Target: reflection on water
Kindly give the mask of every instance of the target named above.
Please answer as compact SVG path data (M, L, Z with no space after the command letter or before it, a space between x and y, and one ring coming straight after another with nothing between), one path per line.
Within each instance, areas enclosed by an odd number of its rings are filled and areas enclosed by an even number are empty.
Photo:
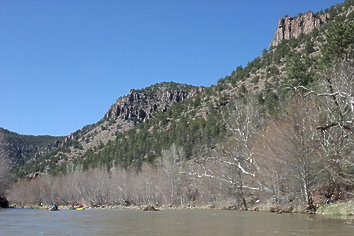
M279 214L256 212L245 212L214 210L165 210L158 212L145 212L137 210L121 209L117 210L99 209L95 209L80 211L63 210L58 212L52 212L44 210L20 209L9 209L0 211L0 235L145 235L204 235L260 235L264 236L271 235L319 235L323 236L330 235L354 235L354 226L345 224L345 222L338 220L331 220L316 216L303 215Z

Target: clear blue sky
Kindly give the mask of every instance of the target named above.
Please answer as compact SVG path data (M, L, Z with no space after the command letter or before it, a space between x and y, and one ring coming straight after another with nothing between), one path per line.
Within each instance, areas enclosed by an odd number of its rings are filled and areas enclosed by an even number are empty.
M0 127L23 134L34 134L66 135L88 124L97 122L120 96L124 96L133 88L142 88L158 82L169 81L207 86L215 84L217 80L229 74L239 65L245 65L254 58L261 55L263 49L268 48L280 17L296 15L300 12L321 10L344 0L288 0L159 0L0 0Z

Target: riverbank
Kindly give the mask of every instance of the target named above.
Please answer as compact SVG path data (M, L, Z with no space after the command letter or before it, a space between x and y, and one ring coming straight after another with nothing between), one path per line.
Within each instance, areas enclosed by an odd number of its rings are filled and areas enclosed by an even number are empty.
M342 202L330 204L326 204L319 207L316 212L318 214L324 215L341 216L348 216L353 218L354 220L354 200L351 200L347 202Z
M324 215L335 218L342 217L349 218L354 220L354 199L346 202L340 202L320 205L315 208L306 206L300 206L290 205L286 206L263 204L258 204L250 207L247 211L271 212L279 214L287 213L298 214L311 214ZM120 205L103 205L101 206L85 206L85 209L127 209L144 210L148 209L165 210L176 209L174 210L197 209L203 209L205 210L212 209L245 211L243 210L231 205L230 206L212 205L185 205L181 206L167 205L159 205L155 206L151 205L132 205L128 206ZM40 205L26 204L21 206L15 205L11 205L10 207L18 208L41 209L48 209L52 206L48 205ZM70 209L70 205L60 205L59 208L62 209ZM153 208L148 207L152 206Z

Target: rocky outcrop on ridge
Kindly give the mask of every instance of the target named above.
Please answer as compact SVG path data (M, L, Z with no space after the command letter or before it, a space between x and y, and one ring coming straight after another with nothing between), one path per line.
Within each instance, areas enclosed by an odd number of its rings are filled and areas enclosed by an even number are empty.
M326 14L319 16L310 11L297 17L291 17L287 16L280 19L277 29L274 35L273 41L271 42L271 46L276 46L284 39L289 39L293 37L297 38L301 33L308 34L313 30L317 28L318 29L328 21L328 17Z
M124 132L134 127L135 122L142 122L154 116L159 112L165 112L175 103L180 102L201 92L205 89L198 87L170 82L162 82L140 90L131 90L129 94L118 99L99 122L84 127L63 138L58 145L58 151L53 152L49 159L58 159L57 163L69 162L76 159L84 154L88 150L97 150L105 145L109 142L113 142L116 138L117 134ZM32 173L26 177L31 177ZM46 172L50 169L45 168Z
M189 97L193 96L203 90L203 88L184 85L172 83L161 83L152 86L148 88L141 90L131 90L128 96L123 97L117 100L117 101L110 109L105 115L104 118L106 120L119 118L125 120L130 120L143 121L152 117L155 112L160 111L166 111L173 103L180 102L184 100Z

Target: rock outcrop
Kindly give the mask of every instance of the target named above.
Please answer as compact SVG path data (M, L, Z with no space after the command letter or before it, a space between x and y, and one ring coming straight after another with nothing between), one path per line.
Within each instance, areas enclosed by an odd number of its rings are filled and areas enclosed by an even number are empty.
M1 196L0 197L0 208L9 208L9 203L7 199L5 198L7 197Z
M158 211L160 210L151 205L148 205L144 207L143 210L144 211Z
M41 176L45 174L40 172L35 172L33 173L27 174L26 177L27 180L31 180Z
M180 102L189 97L193 96L204 89L185 85L180 85L173 83L161 83L142 90L131 90L128 96L123 97L117 100L117 101L109 110L104 117L105 120L115 119L132 120L143 121L152 117L155 112L160 111L166 111L173 103Z
M288 16L280 19L279 23L272 42L271 41L271 46L276 46L284 39L289 39L293 37L297 38L301 33L307 34L316 28L319 28L329 20L327 15L316 16L313 12L310 11L306 13L294 18Z
M142 122L154 116L159 112L165 112L174 104L182 101L197 94L202 92L205 88L170 82L162 82L140 90L131 90L129 94L118 99L111 107L101 120L94 124L88 125L61 139L57 144L57 149L47 155L53 155L49 159L56 159L55 163L51 163L51 165L57 164L57 165L75 160L87 151L101 148L109 142L115 140L118 133L125 132L134 127L134 122ZM33 179L40 175L40 173L30 173L26 179ZM48 164L44 169L44 172L50 171Z

